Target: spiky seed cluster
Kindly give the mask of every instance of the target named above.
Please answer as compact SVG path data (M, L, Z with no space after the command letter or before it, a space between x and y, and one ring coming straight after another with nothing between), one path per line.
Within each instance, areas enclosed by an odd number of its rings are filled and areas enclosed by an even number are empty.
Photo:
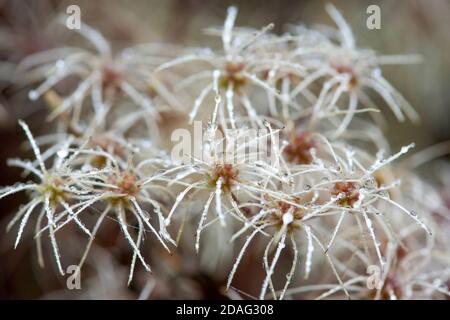
M108 216L117 222L132 252L129 282L133 279L137 260L150 272L145 256L159 246L177 255L175 246L194 247L201 257L194 255L189 259L199 260L197 267L222 279L228 274L227 289L231 290L233 279L248 251L261 258L263 275L259 295L260 299L349 297L365 299L399 298L432 298L448 296L449 264L448 238L441 231L431 213L449 214L449 209L437 194L430 193L431 200L424 200L419 190L432 190L411 173L404 172L404 183L400 184L392 162L407 152L413 144L388 157L381 148L389 145L377 125L358 114L380 112L365 89L372 89L380 95L398 119L410 118L415 121L418 116L396 89L382 76L381 65L409 58L385 56L357 47L350 28L336 8L330 5L326 7L337 26L336 37L303 27L294 28L290 34L277 35L270 32L272 24L260 30L234 28L238 9L230 7L222 29L207 29L210 34L221 36L223 50L181 48L165 45L143 45L127 48L116 55L99 32L84 24L79 33L96 47L94 52L81 48L65 48L29 56L17 67L18 78L43 81L28 93L31 101L43 96L50 106L50 120L59 119L57 132L44 153L24 122L20 122L34 151L36 161L10 160L9 164L23 169L26 175L33 174L36 181L4 188L0 192L0 198L22 191L30 191L30 201L19 209L8 228L20 221L16 247L33 212L38 211L35 235L39 250L39 263L43 265L41 235L48 231L59 271L63 274L64 270L56 236L67 230L64 226L75 223L89 240L78 266L83 266L96 236ZM193 141L206 149L207 160L190 155L188 162L178 163L172 158L163 131L165 114L182 115L181 126L196 119L208 119L206 141ZM234 139L235 129L266 129L266 134L252 139L248 145L225 150L224 155L213 152L217 146ZM270 158L251 158L241 152L243 148L259 145L263 137L269 141L251 157L270 150ZM62 96L55 86L71 75L80 80L68 95ZM380 284L368 287L367 266L376 266L381 272ZM288 269L284 282L273 276L287 265ZM163 279L169 272L166 263L155 276ZM148 231L157 239L156 243L143 244ZM194 237L182 231L191 227L195 228ZM163 254L152 256L157 263L165 259ZM374 155L370 141L379 149Z

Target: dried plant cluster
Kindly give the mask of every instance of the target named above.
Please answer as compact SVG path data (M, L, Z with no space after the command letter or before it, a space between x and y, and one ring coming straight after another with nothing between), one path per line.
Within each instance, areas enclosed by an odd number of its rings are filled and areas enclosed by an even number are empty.
M246 293L261 299L310 299L319 298L388 299L443 298L449 296L449 249L448 224L449 210L435 189L395 162L412 148L412 144L392 152L381 128L384 113L392 112L399 121L418 121L418 115L402 96L382 75L381 65L410 62L411 56L385 56L357 46L350 27L332 5L325 7L337 26L311 29L299 25L283 35L272 34L272 24L258 30L234 26L238 9L229 7L223 28L211 28L206 32L221 39L222 49L186 48L163 44L147 44L130 47L116 53L99 32L84 24L78 32L87 41L86 48L64 47L28 56L17 67L17 78L34 85L29 94L29 100L45 99L49 107L48 119L54 126L54 133L35 139L24 121L20 123L36 157L30 160L10 159L9 164L23 169L24 182L0 190L0 198L25 191L30 200L19 208L8 227L17 231L16 247L32 220L40 265L44 265L43 241L49 240L59 272L64 275L68 262L58 240L62 233L67 242L72 234L83 234L85 249L77 260L83 274L85 262L98 258L88 254L107 220L118 225L120 230L106 228L105 232L121 233L130 250L128 284L133 284L135 272L153 271L145 275L161 283L182 269L198 269L214 278L231 298L247 297ZM171 157L170 128L187 127L195 120L204 120L208 139L194 143L211 146L218 142L213 133L220 131L226 141L231 130L244 128L267 129L269 141L279 136L281 143L268 143L274 161L246 161L236 154L232 162L217 158L207 161L193 157L186 163L175 163ZM240 270L252 279L241 286L237 280ZM174 291L189 284L171 283ZM371 99L377 95L380 106Z

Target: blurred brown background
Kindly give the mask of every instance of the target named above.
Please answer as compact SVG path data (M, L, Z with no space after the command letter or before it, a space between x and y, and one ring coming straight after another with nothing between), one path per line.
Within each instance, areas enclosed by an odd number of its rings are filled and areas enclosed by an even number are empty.
M276 24L275 32L283 32L288 24L304 24L308 26L319 23L333 24L324 9L325 1L276 0L256 1L201 0L129 1L110 0L98 1L51 1L47 0L25 1L0 0L0 186L12 184L20 179L17 171L6 167L6 158L24 155L22 144L24 137L16 124L18 118L26 119L35 134L46 132L49 126L45 121L45 108L40 102L28 102L26 96L27 89L11 85L11 76L15 64L28 54L57 46L67 35L68 31L49 28L49 24L56 15L65 11L68 5L75 4L80 6L83 21L98 29L119 49L127 45L143 42L166 42L197 46L208 44L215 46L219 45L217 39L211 39L202 32L205 27L222 25L228 5L235 4L240 9L236 24L259 28L271 22ZM385 54L418 53L424 58L421 64L409 66L390 66L383 69L384 74L418 111L423 120L421 125L415 126L407 122L399 124L392 120L386 134L395 147L415 141L418 146L417 150L441 141L450 139L450 22L450 1L439 0L377 1L333 1L351 25L360 47L370 47ZM31 239L16 250L12 249L14 232L5 236L6 222L22 200L20 196L3 199L0 204L0 298L37 298L64 287L53 274L57 272L44 272L38 268ZM366 7L375 3L381 7L381 30L366 29Z

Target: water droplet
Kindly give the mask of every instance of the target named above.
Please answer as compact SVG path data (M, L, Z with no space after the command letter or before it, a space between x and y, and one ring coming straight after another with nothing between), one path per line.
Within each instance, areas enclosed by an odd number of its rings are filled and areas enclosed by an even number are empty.
M321 182L325 182L323 183L330 181L329 177L326 176L322 178L321 181Z
M58 60L55 65L56 65L56 68L60 71L62 71L65 67L66 63L62 60Z
M373 71L374 76L381 76L382 73L380 68L375 68Z
M401 148L401 153L405 153L408 152L409 148L410 147L406 146Z
M304 186L304 190L310 190L311 189L311 185L307 184Z
M378 190L378 195L380 195L382 197L388 197L389 194L388 193L386 190L380 190L379 192Z
M375 188L376 182L374 178L372 177L368 178L364 181L364 187L367 189L373 189Z
M288 174L286 173L284 174L283 174L282 178L283 182L287 182L286 183L290 181L290 178Z
M289 225L294 219L294 217L290 211L288 213L284 214L282 218L284 226L285 225Z
M413 216L417 216L417 215L416 211L412 210L411 209L410 214Z
M62 149L57 152L58 157L62 158L63 160L66 156L67 158L68 153L67 149Z
M88 172L93 168L88 164L84 164L81 169L82 172Z
M220 71L218 70L214 70L213 73L213 77L219 77L220 75Z
M30 90L28 94L28 98L33 101L37 100L39 96L38 92L35 90Z

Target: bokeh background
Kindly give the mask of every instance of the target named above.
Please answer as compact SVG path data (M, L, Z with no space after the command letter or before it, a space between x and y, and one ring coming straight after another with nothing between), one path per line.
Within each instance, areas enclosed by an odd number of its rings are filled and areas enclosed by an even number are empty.
M17 124L17 119L25 119L36 135L44 133L51 127L45 120L46 110L42 102L31 102L27 100L27 87L15 85L12 80L15 65L27 55L58 46L69 36L71 31L53 28L52 23L57 14L64 13L68 5L75 4L80 6L82 20L97 29L119 49L131 44L146 42L166 42L194 46L219 46L217 39L209 37L202 32L205 27L222 25L228 5L237 5L239 9L237 24L259 28L271 22L275 22L275 32L284 32L290 25L301 24L311 26L318 24L333 24L324 9L326 1L278 0L248 0L244 1L212 0L190 0L130 1L108 0L100 1L0 0L0 186L8 185L20 180L20 172L6 167L6 158L23 156L28 153L23 145L24 137ZM417 53L424 59L420 64L405 66L389 66L383 69L384 74L418 111L422 119L421 125L414 125L408 122L397 124L393 118L385 129L387 137L395 148L415 141L418 150L450 139L450 1L441 0L375 1L381 7L381 30L370 30L366 28L367 8L374 1L333 1L350 24L360 47L369 47L386 54ZM18 196L3 199L0 204L0 299L32 298L137 298L145 285L154 285L144 282L143 288L125 287L128 266L126 256L122 264L99 247L95 255L99 258L95 269L105 271L89 280L89 289L81 295L64 289L66 284L56 276L56 272L50 263L44 271L38 267L32 239L13 250L13 233L6 235L4 226L23 199ZM221 286L202 274L189 274L178 284L194 285L198 288L198 295L192 298L219 298L224 296L216 289ZM103 246L112 246L110 239L101 239ZM80 245L73 240L67 246L76 247Z

